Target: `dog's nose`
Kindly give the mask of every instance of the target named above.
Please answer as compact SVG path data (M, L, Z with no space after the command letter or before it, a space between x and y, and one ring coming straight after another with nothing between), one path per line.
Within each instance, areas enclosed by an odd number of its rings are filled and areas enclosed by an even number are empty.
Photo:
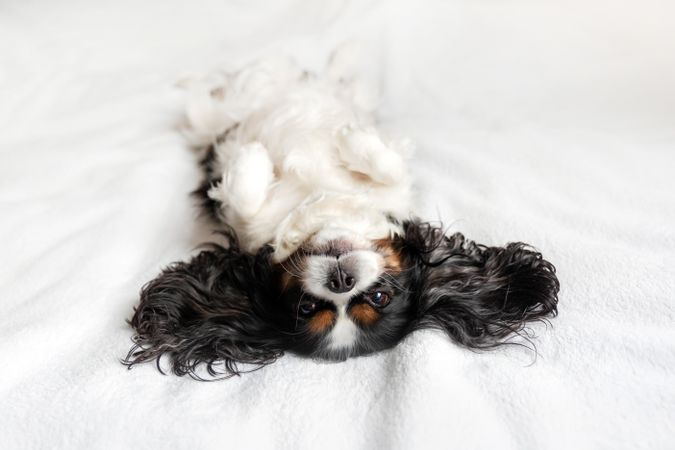
M355 284L355 279L353 275L339 266L335 266L332 270L328 277L328 281L327 286L329 290L335 293L344 293L352 290Z

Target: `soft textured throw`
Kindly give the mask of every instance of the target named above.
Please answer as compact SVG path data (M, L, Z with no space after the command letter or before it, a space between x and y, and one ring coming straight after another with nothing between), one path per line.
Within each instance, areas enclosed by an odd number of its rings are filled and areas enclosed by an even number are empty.
M4 449L49 448L369 449L486 448L513 449L675 449L675 45L671 1L492 1L454 0L445 2L237 1L3 1L0 7L0 446ZM323 363L288 355L260 371L212 384L161 374L150 364L128 371L119 361L131 346L129 319L140 287L170 262L189 257L198 244L212 239L188 194L200 180L193 155L179 131L185 99L176 85L182 78L236 66L272 52L289 54L311 69L320 69L330 50L345 39L361 39L371 51L370 68L380 85L382 128L414 140L417 149L413 167L419 215L441 219L449 228L482 243L530 242L557 266L561 285L559 318L531 326L537 353L515 344L479 354L457 347L438 332L418 332L391 351L342 363Z

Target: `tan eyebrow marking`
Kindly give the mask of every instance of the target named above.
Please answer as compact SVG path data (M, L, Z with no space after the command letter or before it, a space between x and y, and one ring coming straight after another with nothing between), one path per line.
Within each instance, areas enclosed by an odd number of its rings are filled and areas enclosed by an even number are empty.
M351 317L361 324L365 326L369 326L373 324L380 318L380 314L371 306L365 303L360 303L353 306L349 309L349 313Z
M311 332L319 334L327 331L333 324L335 320L335 312L331 310L325 309L319 311L311 318L309 322L308 327Z

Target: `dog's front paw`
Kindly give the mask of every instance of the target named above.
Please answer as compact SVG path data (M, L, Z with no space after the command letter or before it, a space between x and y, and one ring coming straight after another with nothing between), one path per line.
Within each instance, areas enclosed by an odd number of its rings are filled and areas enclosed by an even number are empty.
M253 142L239 148L233 157L226 171L223 175L223 181L213 189L217 191L209 196L215 195L242 218L249 218L255 216L260 210L266 198L268 189L274 178L274 168L266 148L260 142Z
M338 131L338 146L340 157L349 170L365 174L376 182L384 184L394 184L402 179L406 174L404 160L400 154L386 146L377 133L373 130L359 128L352 125L347 125Z

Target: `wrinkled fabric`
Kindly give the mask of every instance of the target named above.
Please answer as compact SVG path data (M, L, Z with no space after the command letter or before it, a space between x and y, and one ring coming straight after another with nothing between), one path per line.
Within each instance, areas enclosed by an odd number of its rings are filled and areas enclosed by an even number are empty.
M669 19L675 10L670 2L541 1L359 2L263 2L169 1L61 2L5 0L0 7L0 341L0 440L3 448L257 448L303 449L316 448L499 448L503 449L672 448L675 438L675 318L673 292L675 281L675 44ZM312 70L320 69L331 49L349 37L362 40L370 53L364 68L379 83L381 127L398 136L409 136L415 144L417 214L487 245L530 242L557 266L562 287L558 318L529 327L536 338L513 345L478 354L455 346L437 331L416 332L393 350L340 363L319 362L286 355L270 367L229 380L209 383L160 374L151 363L128 370L120 363L131 344L130 317L141 287L170 262L189 257L200 243L214 239L188 194L200 181L195 159L180 131L185 98L175 84L183 78L237 66L265 54L288 53Z

